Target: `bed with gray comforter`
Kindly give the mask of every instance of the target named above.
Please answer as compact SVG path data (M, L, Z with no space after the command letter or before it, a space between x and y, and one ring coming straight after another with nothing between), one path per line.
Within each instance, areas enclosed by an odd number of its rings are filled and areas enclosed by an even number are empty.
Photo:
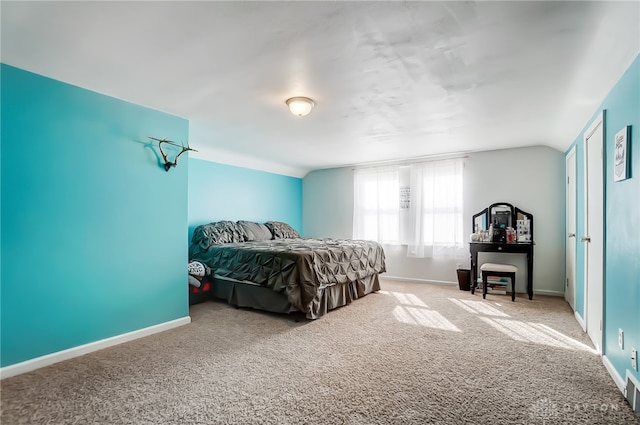
M378 242L359 240L300 238L297 232L284 223L278 222L257 223L224 221L199 226L195 229L190 247L190 259L201 262L211 267L214 278L214 296L222 298L233 305L278 312L302 312L310 319L315 319L338 307L346 305L357 299L380 289L378 275L385 271L385 255L382 247Z

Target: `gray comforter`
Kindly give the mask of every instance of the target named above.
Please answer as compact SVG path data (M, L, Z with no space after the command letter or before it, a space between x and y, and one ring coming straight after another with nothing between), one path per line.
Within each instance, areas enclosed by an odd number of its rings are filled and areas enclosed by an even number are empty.
M386 271L384 251L381 245L375 241L299 238L222 244L205 247L195 244L191 245L190 258L203 263L211 267L215 275L258 284L286 294L292 305L300 311L307 313L324 288L333 285L359 281L374 274Z

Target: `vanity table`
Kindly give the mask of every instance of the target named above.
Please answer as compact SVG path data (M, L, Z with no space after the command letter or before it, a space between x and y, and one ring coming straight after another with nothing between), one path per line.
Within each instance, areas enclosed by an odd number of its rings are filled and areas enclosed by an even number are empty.
M525 254L527 259L527 293L530 301L533 297L533 255L534 251L533 230L533 215L507 203L496 203L474 215L472 219L472 228L476 234L482 230L488 230L489 226L498 228L517 227L516 241L508 242L502 237L502 233L497 231L490 236L490 240L470 241L471 275L471 283L475 285L477 281L478 259L478 252L514 253Z

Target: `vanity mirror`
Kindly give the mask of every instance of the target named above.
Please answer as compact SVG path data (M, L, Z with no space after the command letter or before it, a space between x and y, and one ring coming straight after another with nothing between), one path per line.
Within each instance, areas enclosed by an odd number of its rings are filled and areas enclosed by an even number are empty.
M513 220L514 208L511 204L505 203L496 203L489 206L490 223L495 228L501 229L505 229L509 227L513 227Z
M517 239L518 242L533 242L533 219L531 214L521 210L516 207L515 210L516 223Z
M478 233L481 230L488 230L488 221L487 223L488 215L488 209L485 209L472 216L472 228L474 233Z
M513 228L516 233L514 242L520 242L529 243L533 242L533 215L518 208L509 203L503 202L493 204L477 213L472 216L472 227L474 235L480 234L483 231L487 231L491 228L494 234L488 235L488 240L494 242L507 242L506 231L509 228ZM472 239L473 242L479 239Z

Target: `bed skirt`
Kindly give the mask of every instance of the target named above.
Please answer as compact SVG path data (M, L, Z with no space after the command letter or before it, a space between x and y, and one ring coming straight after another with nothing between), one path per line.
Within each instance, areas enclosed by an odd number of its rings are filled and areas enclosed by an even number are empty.
M224 300L229 304L238 307L247 307L277 313L289 313L301 311L292 305L284 293L276 292L266 287L251 283L243 282L214 275L211 296ZM342 284L338 284L323 288L320 292L319 296L310 307L310 311L305 312L307 319L317 319L329 311L349 304L355 300L380 289L378 272L364 278Z

